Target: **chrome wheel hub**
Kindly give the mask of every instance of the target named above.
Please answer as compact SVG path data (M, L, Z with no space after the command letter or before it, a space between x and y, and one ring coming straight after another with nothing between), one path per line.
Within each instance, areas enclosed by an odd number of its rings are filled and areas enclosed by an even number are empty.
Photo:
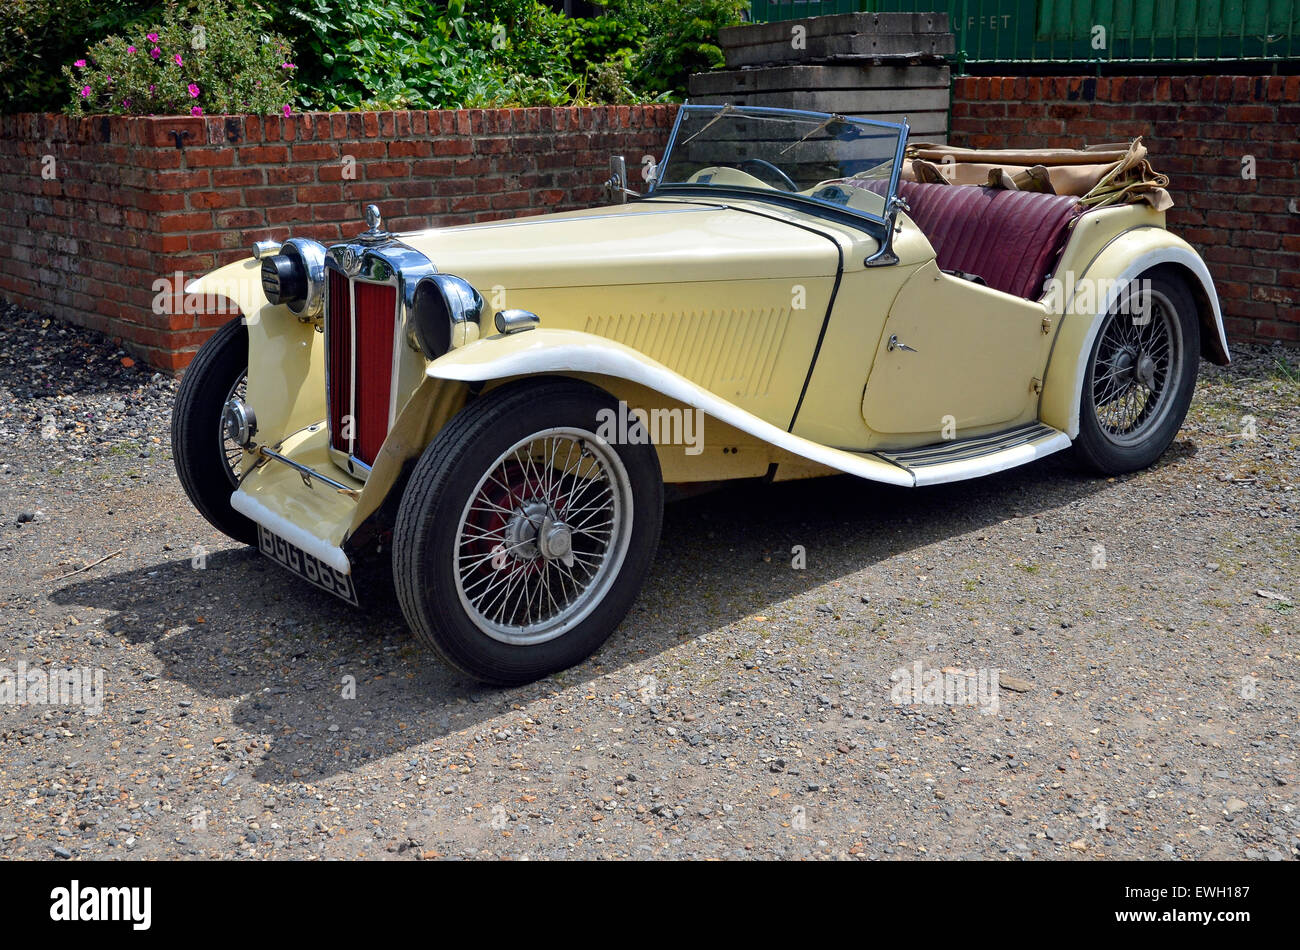
M542 525L549 513L549 506L543 501L531 501L516 510L507 524L504 534L504 548L512 559L524 561L534 559L539 556L538 536Z
M542 556L550 560L558 560L567 565L572 565L574 561L572 542L572 529L561 522L554 521L548 516L539 534L538 543Z
M247 372L238 377L228 392L218 423L217 437L222 457L225 461L228 475L233 486L238 484L245 447L256 433L256 420L251 408L244 400L247 390Z
M1155 362L1149 354L1141 353L1138 358L1134 368L1134 378L1149 390L1155 390Z
M540 558L559 561L569 567L574 563L573 544L573 529L568 525L556 519L554 511L546 501L534 500L526 503L511 516L504 531L504 550L513 560L526 561Z

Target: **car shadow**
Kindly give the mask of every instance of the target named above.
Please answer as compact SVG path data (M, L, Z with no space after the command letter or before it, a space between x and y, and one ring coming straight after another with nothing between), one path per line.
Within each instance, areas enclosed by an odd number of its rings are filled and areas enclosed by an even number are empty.
M208 697L238 697L233 720L268 744L253 773L260 782L310 781L341 772L485 721L555 692L557 688L606 676L713 629L758 613L801 593L936 542L963 536L1014 517L1046 516L1107 489L1107 480L1080 474L1058 456L976 480L918 489L900 489L846 476L776 484L739 483L668 506L657 560L637 604L607 645L584 664L533 684L508 689L488 688L454 671L413 640L395 604L384 600L356 610L299 580L248 547L211 553L200 570L187 558L68 583L51 593L53 603L109 609L104 630L150 648L161 668L154 671ZM632 678L618 689L635 700L637 684ZM856 588L835 595L858 602ZM799 547L807 566L794 569Z

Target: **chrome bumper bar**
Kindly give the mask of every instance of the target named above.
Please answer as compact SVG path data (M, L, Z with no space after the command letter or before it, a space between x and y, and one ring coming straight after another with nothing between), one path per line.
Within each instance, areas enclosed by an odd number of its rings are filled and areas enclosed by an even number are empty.
M359 497L360 491L333 479L310 467L295 461L275 451L260 445L255 452L261 461L274 460L283 463L296 470L302 478L304 484L309 488L313 487L312 480L317 479L334 488L340 493L346 494L354 498Z

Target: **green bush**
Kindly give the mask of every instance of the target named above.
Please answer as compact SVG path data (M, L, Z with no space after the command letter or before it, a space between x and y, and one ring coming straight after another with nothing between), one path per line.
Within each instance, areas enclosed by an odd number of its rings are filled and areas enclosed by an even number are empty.
M50 81L12 66L18 50L44 36L43 57L61 57L62 82L73 88L72 113L262 112L292 107L315 110L482 107L644 102L683 97L690 74L722 65L715 31L739 20L746 0L609 0L599 17L571 20L536 0L239 0L178 0L161 8L142 0L0 0L18 4L20 27L7 26L0 36L0 95L33 97L42 109L51 105ZM69 29L73 20L92 42L59 45L44 34ZM206 45L196 50L191 41L194 26L204 26Z
M332 109L564 104L573 98L580 76L571 69L566 33L572 21L533 0L451 0L444 6L421 0L373 0L361 5L352 0L286 0L276 11L276 26L293 41L299 57L302 108Z
M158 0L0 0L5 7L0 19L0 113L35 111L56 111L66 100L62 68L104 37L131 26L158 6Z
M677 99L686 95L689 75L721 67L724 63L723 51L716 45L718 29L741 22L742 12L748 8L747 0L613 0L623 19L639 22L646 28L646 41L635 58L631 79L635 88L648 95L666 94Z
M289 44L282 38L264 30L269 18L260 9L227 0L199 0L191 6L168 5L153 28L137 27L128 34L109 37L96 44L85 57L64 68L64 74L72 87L72 101L66 110L73 114L207 114L288 112L295 94L294 65Z

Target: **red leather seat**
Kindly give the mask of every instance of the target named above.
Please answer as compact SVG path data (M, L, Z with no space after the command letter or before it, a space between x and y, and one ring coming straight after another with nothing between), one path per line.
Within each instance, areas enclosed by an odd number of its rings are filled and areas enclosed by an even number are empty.
M1082 213L1077 197L959 185L949 185L901 181L899 191L910 207L909 216L934 247L939 268L979 275L991 288L1034 301L1042 297L1046 280L1052 275L1069 235L1070 224Z

